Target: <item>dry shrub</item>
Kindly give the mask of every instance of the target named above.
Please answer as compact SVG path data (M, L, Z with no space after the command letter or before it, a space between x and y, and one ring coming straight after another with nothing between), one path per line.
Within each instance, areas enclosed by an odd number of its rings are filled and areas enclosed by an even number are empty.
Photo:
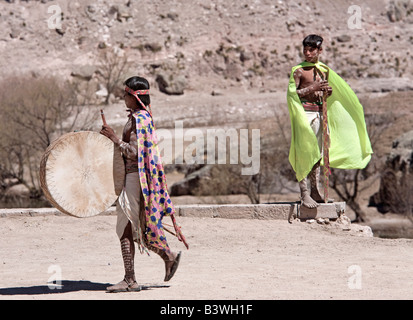
M119 89L122 87L122 82L126 79L126 75L130 66L127 55L123 54L119 51L115 51L110 48L104 50L101 54L99 58L98 65L99 66L98 73L107 91L107 95L105 99L105 104L109 104L109 99L111 94L115 94L119 95L124 91Z
M85 104L85 100L79 105L79 95L77 91L77 86L68 82L64 83L53 77L33 77L29 75L19 77L15 76L7 78L0 82L2 89L0 93L0 178L3 191L14 184L23 184L29 189L32 197L39 197L41 193L38 181L38 168L41 157L44 151L54 139L67 132L78 130L87 130L98 116L98 112L92 110Z

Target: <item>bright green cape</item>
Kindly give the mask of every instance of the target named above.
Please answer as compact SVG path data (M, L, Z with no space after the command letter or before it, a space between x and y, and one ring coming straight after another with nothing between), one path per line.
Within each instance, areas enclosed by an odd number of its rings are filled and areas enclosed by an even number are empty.
M344 169L364 169L371 159L372 150L365 123L363 108L354 92L346 82L332 70L330 68L328 81L333 90L332 94L327 100L327 105L328 123L330 134L330 140L329 159L330 167ZM310 126L301 102L296 91L296 85L293 75L295 70L299 68L316 65L321 71L326 72L326 65L320 62L314 63L303 62L292 68L289 83L287 95L287 100L291 122L291 143L289 155L289 160L296 174L297 181L300 181L308 176L314 165L320 160L321 156L316 137Z

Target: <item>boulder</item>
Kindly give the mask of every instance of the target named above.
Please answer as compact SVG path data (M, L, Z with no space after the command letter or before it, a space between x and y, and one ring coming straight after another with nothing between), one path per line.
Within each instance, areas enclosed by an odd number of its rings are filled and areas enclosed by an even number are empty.
M207 179L209 180L211 175L210 174L211 166L207 165L196 171L189 174L183 179L175 183L171 186L170 195L173 196L192 195L196 195L197 192L203 180Z
M343 42L342 43L346 42L350 42L351 40L351 36L347 35L348 34L344 34L339 36L335 39L339 42Z
M11 30L9 36L10 34L10 38L15 39L19 38L19 37L21 34L21 30L17 28L13 27Z
M176 75L171 74L163 73L164 72L160 73L156 76L156 81L161 92L171 95L180 95L184 94L184 88L185 90L187 84L186 80L184 76L180 75L174 76Z
M379 212L384 213L390 212L404 214L411 214L413 207L413 184L411 180L413 176L413 130L404 134L393 141L393 148L386 161L385 166L382 172L379 191L370 197L369 206L375 206Z
M78 66L74 66L72 72L71 71L71 76L87 81L91 80L93 76L97 69L95 66L91 65L80 65Z
M3 194L7 197L29 197L30 195L30 190L25 185L21 184L16 184L7 189L5 193Z
M411 11L412 13L413 8L413 4L411 0L393 0L388 3L387 7L387 11L386 13L388 18L390 22L395 22L409 20L406 22L412 22Z
M184 179L173 184L170 193L173 196L189 195L204 196L212 196L232 194L242 194L246 192L242 182L243 177L239 173L240 170L237 166L208 164L203 166L199 169L192 172L190 170Z

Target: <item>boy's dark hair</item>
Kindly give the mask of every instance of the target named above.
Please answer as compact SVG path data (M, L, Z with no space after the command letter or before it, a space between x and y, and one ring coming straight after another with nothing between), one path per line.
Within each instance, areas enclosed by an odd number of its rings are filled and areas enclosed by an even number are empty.
M135 76L128 78L124 83L124 85L135 91L138 90L149 90L150 88L149 82L145 78L137 76ZM139 95L140 100L147 106L150 105L150 96L148 95Z
M321 36L313 34L306 36L303 41L303 47L310 46L308 47L316 48L320 49L322 45L323 39Z

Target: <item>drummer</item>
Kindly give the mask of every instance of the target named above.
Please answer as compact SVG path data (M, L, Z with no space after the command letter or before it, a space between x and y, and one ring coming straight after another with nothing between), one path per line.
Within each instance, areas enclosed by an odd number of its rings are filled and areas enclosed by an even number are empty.
M136 282L134 268L135 240L141 253L145 252L149 254L148 249L158 254L163 260L165 264L165 276L164 281L169 281L174 275L179 264L181 253L172 252L167 243L162 222L162 217L175 214L175 209L169 196L164 172L157 144L157 140L150 107L149 82L144 78L135 76L126 80L124 98L126 106L130 112L128 119L123 131L122 139L119 139L111 127L104 124L100 133L112 140L121 149L125 164L126 175L124 188L118 200L116 209L117 213L117 220L116 231L120 239L121 249L125 272L124 280L106 289L110 292L138 291L142 288ZM180 240L184 239L173 217L175 230Z

